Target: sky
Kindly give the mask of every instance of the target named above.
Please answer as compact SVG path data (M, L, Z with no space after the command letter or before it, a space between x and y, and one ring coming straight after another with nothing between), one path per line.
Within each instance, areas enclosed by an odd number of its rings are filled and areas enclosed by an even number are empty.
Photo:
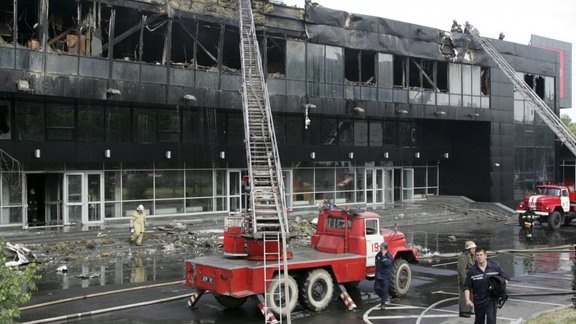
M576 107L576 56L576 0L497 0L467 1L450 2L426 0L389 1L385 0L312 0L322 6L354 13L377 16L449 31L453 18L463 25L466 20L477 28L482 36L497 38L500 32L504 32L506 41L527 45L530 41L531 35L533 34L572 43L572 107ZM576 108L561 109L561 115L567 114L576 122ZM304 7L304 0L282 0L286 5Z

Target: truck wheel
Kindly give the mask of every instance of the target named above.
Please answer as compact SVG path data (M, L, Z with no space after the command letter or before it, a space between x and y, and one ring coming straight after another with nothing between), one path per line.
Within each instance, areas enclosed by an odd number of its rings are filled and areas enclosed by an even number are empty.
M551 230L555 230L554 231L559 229L561 224L561 214L557 211L553 211L548 217L548 226Z
M404 296L407 294L411 283L411 270L406 260L400 258L394 261L392 272L392 279L389 292L392 297L396 298Z
M234 297L225 295L221 295L215 294L215 298L218 303L227 309L234 309L240 307L247 299L247 297L239 298Z
M325 269L316 269L308 272L303 280L299 293L300 300L300 304L307 309L318 312L326 308L330 304L334 290L334 284L331 276Z
M266 301L270 310L277 316L286 316L287 312L292 312L295 308L298 297L298 287L294 278L289 275L284 281L284 275L276 275L268 287L266 295ZM285 294L285 290L287 286L289 299L286 303Z

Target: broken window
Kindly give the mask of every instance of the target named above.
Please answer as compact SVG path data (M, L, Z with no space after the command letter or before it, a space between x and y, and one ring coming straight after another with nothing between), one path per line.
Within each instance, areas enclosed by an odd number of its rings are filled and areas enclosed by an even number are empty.
M490 72L489 68L485 67L481 67L481 87L480 92L481 90L481 95L488 96L490 93Z
M406 74L407 66L407 57L399 56L394 56L394 87L402 88L406 88L407 86Z
M359 82L360 80L360 51L358 50L350 49L346 48L344 53L345 59L345 77L346 81Z
M101 55L101 42L99 27L96 17L100 10L100 3L85 1L51 1L47 7L48 12L45 14L41 9L42 1L37 1L31 5L25 4L26 8L19 5L17 13L26 12L38 5L39 10L38 17L38 25L33 26L34 32L34 38L41 42L42 33L46 33L47 41L47 46L52 50L59 53L64 52L73 54L90 55ZM47 15L46 29L42 30L43 14ZM34 48L34 42L32 42L32 48ZM19 27L19 34L22 32ZM31 47L29 42L28 47Z
M435 63L437 64L436 74L436 82L437 90L441 92L448 92L448 63L446 62L439 61Z
M534 90L539 97L543 99L544 99L545 91L545 82L543 77L539 76L537 76L536 78L535 76L535 81Z
M411 58L409 60L409 84L408 84L410 88L420 88L421 86L421 78L420 67L421 59Z
M345 77L346 81L355 82L362 82L366 84L375 84L375 62L376 57L374 52L349 49L345 49L344 55L345 57Z
M171 56L172 62L183 64L185 66L194 62L195 53L194 50L194 40L196 37L196 21L182 20L175 20L175 21L172 31L172 49Z
M136 60L149 63L160 63L165 62L164 54L165 40L168 28L167 27L168 21L165 16L161 17L156 20L153 20L158 16L153 16L148 13L142 13L146 15L146 20L144 28L142 32L142 49L140 52L140 42L133 44L127 44L137 51L137 55L133 56ZM125 18L121 16L116 16L122 18L116 20L117 22ZM137 14L133 10L132 15ZM140 38L139 33L135 33ZM140 15L135 16L140 18ZM138 25L138 22L133 25Z
M373 52L361 51L361 62L360 60L361 67L361 81L366 84L373 84L376 82L375 77L375 53Z
M239 49L240 39L240 35L237 27L229 26L225 26L224 39L222 62L223 68L227 68L233 71L237 71L241 70L240 47Z
M199 22L197 42L197 60L198 68L204 69L208 69L212 67L218 67L218 52L220 37L220 26L216 24L204 22Z
M8 101L0 101L0 140L4 140L11 139L11 123L10 102Z
M17 0L18 14L18 19L17 23L18 27L18 43L33 49L40 49L41 34L39 4L37 0ZM8 4L12 4L12 2L6 1L2 1ZM12 7L11 11L13 11Z
M267 37L266 42L267 73L276 77L283 77L286 73L285 65L286 51L286 40L281 38Z
M0 46L6 43L13 43L13 26L14 28L13 1L2 1L0 4Z

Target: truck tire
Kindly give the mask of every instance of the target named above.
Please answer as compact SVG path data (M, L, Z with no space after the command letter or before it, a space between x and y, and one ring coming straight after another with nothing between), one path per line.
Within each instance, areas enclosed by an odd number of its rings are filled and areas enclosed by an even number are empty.
M553 211L548 217L548 226L551 230L555 231L559 229L561 224L561 217L562 219L560 212L556 211Z
M411 270L406 260L399 258L394 261L392 272L392 279L389 291L391 296L395 298L405 296L408 292L411 282Z
M244 304L247 299L247 297L240 298L224 295L215 294L215 298L217 302L225 308L228 309L234 309L239 307L243 304Z
M334 290L333 280L329 272L323 269L316 269L308 272L305 276L300 287L299 294L300 304L307 309L318 312L326 308L330 304Z
M284 281L284 275L276 275L269 285L266 295L266 301L269 308L277 317L285 316L289 312L293 311L296 305L298 298L298 287L294 278L289 275ZM285 287L289 288L288 289L289 300L286 303L285 296ZM285 280L286 284L283 284Z

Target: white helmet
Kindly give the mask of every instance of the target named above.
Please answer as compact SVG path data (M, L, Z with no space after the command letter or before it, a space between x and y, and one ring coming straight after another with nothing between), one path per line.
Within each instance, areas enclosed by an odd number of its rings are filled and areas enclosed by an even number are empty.
M138 211L144 211L144 207L141 203L137 208Z

